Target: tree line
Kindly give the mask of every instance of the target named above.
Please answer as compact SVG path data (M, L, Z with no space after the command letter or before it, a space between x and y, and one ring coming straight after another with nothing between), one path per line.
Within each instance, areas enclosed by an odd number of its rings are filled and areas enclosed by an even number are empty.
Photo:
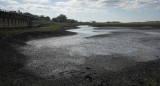
M24 15L31 16L36 18L45 20L59 23L63 23L67 22L68 23L77 23L79 21L72 19L68 19L66 16L66 15L61 14L58 16L51 19L49 18L51 17L42 15L41 16L30 14L32 13L23 13Z
M58 16L51 19L49 16L39 15L41 16L37 15L34 15L30 13L27 12L22 14L33 17L37 19L41 19L54 22L61 23L66 23L64 22L71 23L75 23L79 21L72 19L67 19L66 15L61 14Z
M55 22L58 23L66 23L64 22L69 23L75 23L79 21L72 19L68 19L66 16L66 15L61 14L58 16L51 19L49 16L39 15L41 16L33 14L26 12L27 13L23 13L19 10L17 11L10 11L8 12L22 14L27 16L34 17L36 19L44 20L49 21Z
M37 19L42 19L43 20L50 21L51 20L49 16L39 15L41 16L37 15L34 15L30 13L26 12L27 13L23 13L24 15L33 17Z

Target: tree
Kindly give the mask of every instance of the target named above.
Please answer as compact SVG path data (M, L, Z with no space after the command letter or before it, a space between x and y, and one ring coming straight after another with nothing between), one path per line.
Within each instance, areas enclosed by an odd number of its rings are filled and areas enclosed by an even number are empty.
M30 13L26 12L27 13L23 13L24 15L33 17L34 16Z
M71 19L67 19L67 22L70 23L77 23L77 20Z
M46 19L44 20L50 21L50 17L48 16L44 18Z
M57 17L57 21L60 22L67 22L67 17L65 15L61 14Z
M43 19L44 19L44 15L41 15L40 18Z
M61 14L60 15L54 18L52 18L52 21L55 22L61 22L62 24L62 22L75 23L79 21L72 19L67 19L67 17L65 15Z
M91 21L92 24L96 23L96 21Z
M58 22L57 18L52 18L53 23L54 22Z

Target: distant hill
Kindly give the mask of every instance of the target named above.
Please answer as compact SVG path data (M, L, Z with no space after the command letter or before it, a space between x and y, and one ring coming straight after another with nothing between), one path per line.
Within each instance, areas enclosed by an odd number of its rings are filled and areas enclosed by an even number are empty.
M129 22L132 23L160 23L160 21L147 21L145 22Z
M146 23L160 23L160 21L146 21Z

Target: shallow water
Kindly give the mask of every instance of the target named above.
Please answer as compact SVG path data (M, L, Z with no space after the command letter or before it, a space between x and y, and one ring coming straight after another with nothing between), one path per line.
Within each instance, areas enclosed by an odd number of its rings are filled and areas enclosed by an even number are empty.
M81 34L85 34L87 36L91 36L105 34L110 34L114 31L117 31L115 30L101 30L95 29L96 27L83 26L79 26L79 29L72 29L67 31L75 32Z
M102 68L102 70L109 70L113 71L115 70L119 70L123 68L127 65L129 65L136 62L140 62L152 60L157 59L160 55L160 45L159 34L160 30L153 31L151 30L137 30L127 27L118 29L118 27L108 27L100 29L95 28L97 27L85 26L79 26L79 29L72 29L67 31L69 31L78 33L78 34L70 36L56 37L41 39L29 41L27 42L28 46L22 47L21 48L23 54L24 54L30 59L26 65L25 68L26 69L36 73L37 74L46 77L53 75L56 77L61 77L60 73L64 73L63 76L70 76L72 75L67 72L74 71L83 71L83 67L87 65L94 66L96 71L96 68ZM103 35L103 37L97 36L96 38L96 35ZM157 33L155 34L152 33Z
M155 35L160 35L160 32L145 32L146 34Z

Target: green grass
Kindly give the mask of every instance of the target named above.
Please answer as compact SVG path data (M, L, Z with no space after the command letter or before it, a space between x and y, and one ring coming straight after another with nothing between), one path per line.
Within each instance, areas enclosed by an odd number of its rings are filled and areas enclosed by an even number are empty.
M59 24L54 24L47 26L49 27L43 28L41 28L33 31L54 31L60 29L64 27L69 27L78 25L76 24L78 23L73 24L75 23L63 23Z
M36 28L22 29L11 29L7 30L1 29L0 32L0 36L6 37L7 36L18 34L20 34L26 32L37 32L50 31L55 31L60 29L64 27L70 27L75 26L80 24L77 23L62 23L58 24L53 24L46 26L48 27L40 28Z

